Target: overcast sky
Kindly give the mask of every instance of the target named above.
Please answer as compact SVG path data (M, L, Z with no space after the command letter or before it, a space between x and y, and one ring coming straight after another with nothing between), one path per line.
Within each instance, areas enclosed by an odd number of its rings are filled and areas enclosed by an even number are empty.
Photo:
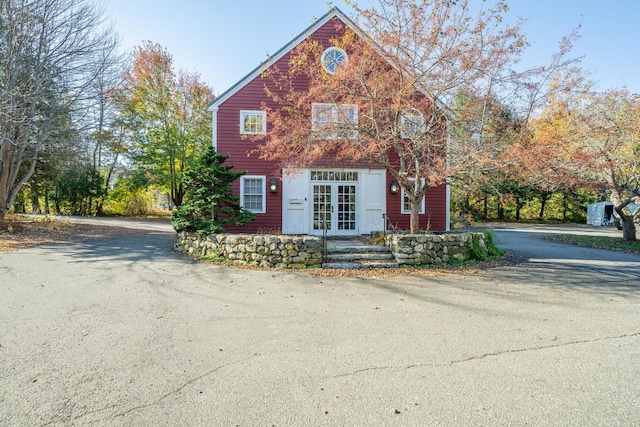
M176 69L199 72L203 80L219 95L247 74L270 54L274 53L330 9L330 4L324 0L242 0L105 0L105 6L123 42L123 48L129 51L145 39L164 45L173 56ZM626 86L632 91L640 94L640 0L620 0L613 2L598 0L511 0L508 18L512 23L519 17L527 18L525 31L531 44L523 58L523 66L541 65L548 61L562 36L581 24L581 37L573 52L574 56L585 56L582 66L592 73L591 78L598 82L597 89ZM353 11L341 0L332 3L349 15ZM481 4L481 0L469 0L473 3ZM369 1L360 1L365 6Z

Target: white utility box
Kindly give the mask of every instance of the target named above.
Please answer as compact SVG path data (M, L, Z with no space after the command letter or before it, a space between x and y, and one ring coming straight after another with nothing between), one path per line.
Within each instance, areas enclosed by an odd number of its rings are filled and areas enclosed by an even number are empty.
M595 226L606 226L614 224L614 204L611 202L599 202L592 204L588 205L587 214L587 224Z

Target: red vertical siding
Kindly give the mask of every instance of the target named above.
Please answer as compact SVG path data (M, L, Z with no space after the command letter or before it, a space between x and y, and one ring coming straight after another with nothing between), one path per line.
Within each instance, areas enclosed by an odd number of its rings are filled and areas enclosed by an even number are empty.
M281 171L276 163L259 159L257 148L258 143L242 138L240 132L240 110L260 110L261 104L265 102L273 107L277 107L267 96L264 89L265 85L271 85L271 82L258 76L247 84L218 106L217 119L217 148L219 153L230 156L226 163L234 166L236 170L246 170L248 175L265 175L267 185L266 200L266 213L257 215L257 220L240 227L225 227L230 232L254 233L261 229L265 230L282 229L282 192ZM446 231L446 186L432 188L426 195L426 215L421 215L420 224L422 229L430 228L435 231ZM401 214L401 194L391 194L387 193L387 212L393 224L403 229L409 229L409 214ZM340 35L342 23L337 17L316 30L310 37L324 46L329 46L331 39ZM328 159L317 167L371 167L363 163L353 165L346 162L337 163ZM275 63L280 71L286 72L291 55L287 54ZM270 193L268 185L271 178L278 178L278 193ZM234 184L235 193L240 195L240 185L239 181ZM392 178L387 173L387 190ZM267 116L267 127L270 120Z
M442 231L446 231L447 227L447 208L446 185L442 185L429 189L425 197L425 214L420 216L419 224L421 230ZM387 215L392 225L402 230L410 230L410 214L402 214L402 194L400 190L397 194L387 193ZM393 178L390 174L387 174L387 189L389 189Z
M246 170L248 175L264 175L267 181L266 206L266 213L257 215L257 220L240 227L227 226L226 230L230 232L242 232L253 233L261 229L281 229L282 221L282 174L276 163L259 159L259 154L256 150L258 143L242 138L240 131L240 110L259 110L263 101L276 107L266 94L264 89L267 84L272 85L269 80L257 77L242 88L219 106L217 116L217 149L219 153L230 156L226 163L234 166L235 170ZM335 24L341 24L340 20L335 18L315 31L310 37L318 41L324 46L330 46L329 40L339 35ZM285 73L291 56L287 54L276 63L278 68ZM278 181L278 193L269 193L268 182L275 177ZM240 184L238 180L233 187L236 194L240 194Z

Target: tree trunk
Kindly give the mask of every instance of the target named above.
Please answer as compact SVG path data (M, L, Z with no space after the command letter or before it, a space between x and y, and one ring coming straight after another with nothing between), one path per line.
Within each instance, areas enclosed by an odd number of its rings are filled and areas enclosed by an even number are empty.
M410 233L413 234L419 234L420 230L419 219L420 203L417 203L413 204L413 202L411 206L410 221Z
M541 206L539 214L539 218L541 221L544 217L545 210L547 201L548 201L551 196L549 193L541 193L540 196Z
M610 190L610 199L614 205L614 209L620 218L620 222L622 226L623 238L628 241L636 241L636 230L634 220L634 215L625 213L625 208L632 199L625 200L621 191L621 189L616 183L614 172L611 168L607 173L606 177L608 190Z
M58 190L57 183L54 192L54 207L56 215L61 215L60 202L59 204Z
M31 213L34 214L40 214L42 211L39 200L39 196L32 189L31 194Z
M636 229L633 216L627 216L623 219L621 219L622 228L623 234L623 238L628 241L636 241Z
M9 165L12 159L10 149L12 144L5 142L0 145L0 220L4 220L8 210L11 205L9 203Z
M485 194L483 202L483 217L486 221L488 218L488 196Z
M504 202L503 204L502 200L498 199L497 214L497 218L499 221L503 221L505 218L505 211Z

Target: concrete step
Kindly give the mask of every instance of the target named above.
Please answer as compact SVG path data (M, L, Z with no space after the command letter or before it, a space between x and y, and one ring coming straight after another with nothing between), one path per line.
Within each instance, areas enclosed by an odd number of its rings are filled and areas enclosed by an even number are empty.
M397 262L383 261L363 261L361 262L328 262L323 264L321 268L332 269L357 269L380 268L399 268L399 264Z
M376 252L354 253L339 253L331 252L326 255L327 262L355 262L362 261L389 260L393 260L394 256L389 252Z
M390 249L386 246L367 244L359 242L354 243L352 242L327 242L327 253L358 253L381 252L390 252Z
M398 268L399 264L395 262L394 257L389 248L386 246L371 244L358 240L329 240L326 247L325 262L322 268L346 269L385 268Z

